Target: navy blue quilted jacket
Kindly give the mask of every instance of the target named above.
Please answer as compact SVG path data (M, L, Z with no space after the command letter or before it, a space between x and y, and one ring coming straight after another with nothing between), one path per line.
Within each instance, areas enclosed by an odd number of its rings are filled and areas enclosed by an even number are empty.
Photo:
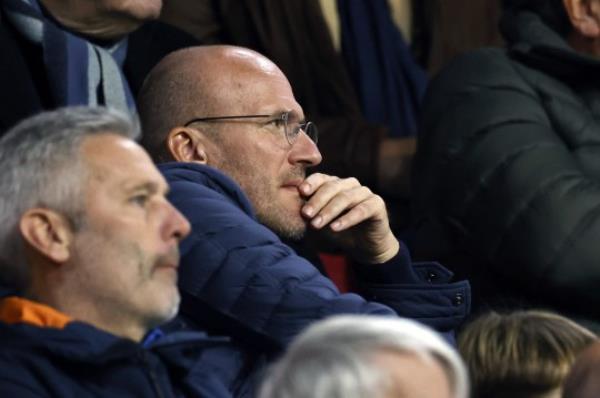
M203 397L214 398L238 396L251 396L252 379L244 375L236 350L227 339L206 337L203 333L179 333L165 336L147 348L130 340L120 338L80 322L71 322L63 329L36 326L20 323L11 325L0 322L0 396L26 398L54 397L69 398L105 397L122 398L145 398Z
M449 283L452 274L437 263L412 264L407 249L402 245L399 255L386 264L357 266L355 270L360 277L368 299L387 304L383 305L354 294L341 294L330 280L322 275L311 263L299 256L276 235L256 220L251 204L235 182L225 175L210 167L191 163L167 163L159 166L171 186L169 199L191 221L192 233L181 243L180 287L183 299L181 315L198 327L239 339L249 348L261 352L272 350L276 352L313 321L341 313L398 315L418 320L442 332L452 332L470 311L470 287L467 281Z

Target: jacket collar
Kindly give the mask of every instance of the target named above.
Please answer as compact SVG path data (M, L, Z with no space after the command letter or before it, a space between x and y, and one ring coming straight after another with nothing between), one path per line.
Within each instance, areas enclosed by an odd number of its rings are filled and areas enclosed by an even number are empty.
M168 334L153 344L147 349L134 341L118 337L82 322L71 321L62 329L35 326L27 323L21 323L9 324L0 322L0 340L3 348L18 351L29 351L34 350L51 359L64 360L70 363L90 364L97 366L107 366L113 363L132 361L138 361L150 351L181 369L189 369L196 361L204 349L212 347L225 347L231 344L228 338L211 338L201 333L181 333Z
M76 321L50 307L21 298L10 297L0 300L0 340L4 349L25 350L36 349L46 353L50 357L65 359L69 362L103 365L118 361L140 358L146 349L136 342L116 336L85 323ZM150 345L149 350L169 361L185 368L191 366L201 351L208 347L230 345L229 338L209 337L204 333L190 332L175 332L167 334Z
M159 169L171 186L174 183L182 181L191 181L206 186L215 191L219 192L233 202L236 206L240 208L252 218L256 218L253 208L249 200L238 184L231 178L217 169L206 165L189 162L168 162L157 165Z
M600 71L600 60L588 55L579 53L570 46L565 39L547 25L543 21L537 14L529 11L518 11L516 12L507 12L502 18L500 26L502 32L508 43L510 54L517 59L534 68L542 70L561 79L573 79L578 80L583 79L595 81Z
M46 305L22 298L12 296L0 300L0 321L8 324L25 323L41 327L46 327L62 329L71 321L70 317Z

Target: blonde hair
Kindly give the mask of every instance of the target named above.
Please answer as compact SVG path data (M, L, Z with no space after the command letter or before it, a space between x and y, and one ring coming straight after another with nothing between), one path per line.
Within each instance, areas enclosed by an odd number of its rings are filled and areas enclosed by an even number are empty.
M466 363L471 375L473 397L499 398L504 397L514 398L539 396L561 387L566 376L578 353L596 339L596 335L591 331L560 315L545 311L531 310L502 314L495 312L487 313L467 325L458 337L458 348Z

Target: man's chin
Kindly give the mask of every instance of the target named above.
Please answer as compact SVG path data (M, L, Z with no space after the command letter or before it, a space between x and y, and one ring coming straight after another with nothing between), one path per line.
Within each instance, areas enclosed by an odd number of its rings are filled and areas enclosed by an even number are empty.
M177 292L170 296L167 303L165 303L163 308L160 312L156 314L153 327L157 327L170 321L174 319L178 312L181 298L177 290Z
M287 230L277 233L280 238L284 240L295 241L299 241L304 238L304 237L306 233L306 227L302 228L288 229Z
M297 241L302 239L306 233L307 225L305 221L299 216L295 217L292 216L279 219L269 219L268 217L265 219L261 218L258 220L281 238L281 239L286 240Z

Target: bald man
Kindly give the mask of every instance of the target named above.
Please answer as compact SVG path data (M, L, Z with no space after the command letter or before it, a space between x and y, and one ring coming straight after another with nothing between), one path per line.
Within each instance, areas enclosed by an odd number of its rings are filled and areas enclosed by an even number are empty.
M305 120L302 108L295 99L287 79L275 64L255 51L231 46L207 46L178 51L165 59L152 71L141 90L138 105L145 133L143 143L157 161L171 188L169 199L191 221L193 232L181 245L180 287L183 301L181 319L196 326L236 337L255 348L278 351L311 322L334 314L349 313L399 315L417 319L449 334L469 311L469 287L467 282L448 283L451 273L436 263L411 264L408 252L391 232L384 201L357 181L320 174L307 175L307 169L321 162L315 125ZM298 255L280 239L300 239L309 228L342 248L357 263L354 270L363 283L364 298L354 294L343 294L307 260ZM367 297L389 305L366 301Z

